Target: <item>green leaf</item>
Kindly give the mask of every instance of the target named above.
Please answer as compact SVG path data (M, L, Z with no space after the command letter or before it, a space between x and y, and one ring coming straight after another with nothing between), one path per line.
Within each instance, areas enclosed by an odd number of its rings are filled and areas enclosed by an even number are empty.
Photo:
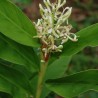
M80 94L85 92L89 90L93 90L98 91L98 70L96 70L92 69L92 70L83 71L72 75L67 76L62 78L50 80L47 81L47 86L48 88L61 96L68 98L72 98L72 97L80 95Z
M81 30L82 31L77 32L77 36L79 36L78 39L78 41L76 42L69 41L66 43L65 43L63 51L61 55L65 56L63 55L67 56L71 56L82 50L84 47L88 46L92 46L93 47L98 46L98 23L93 25L92 25L86 28Z
M37 39L35 39L32 37L36 35L36 31L35 28L30 20L23 14L21 10L20 10L13 4L7 0L0 0L0 32L11 39L21 44L34 47L39 47L39 45Z
M39 65L39 60L36 54L33 49L33 48L19 44L2 35L1 33L0 35L0 58L4 60L8 61L12 63L24 66L29 70L32 72L36 69L38 69Z
M4 65L7 65L9 67L19 71L23 73L27 76L28 80L32 75L33 74L32 71L31 73L29 69L24 66L23 66L16 64L11 63L4 60L0 59L0 63Z
M15 98L22 98L26 97L26 92L25 91L20 89L21 88L18 88L14 85L7 81L1 77L0 78L0 91L3 92L7 93L14 97Z
M49 79L53 79L58 78L63 76L61 75L64 75L66 69L67 69L69 62L71 58L72 57L65 56L61 56L63 57L60 57L51 64L49 65L46 73L46 80Z
M23 89L29 93L32 93L32 90L30 85L29 82L28 78L24 75L26 74L23 74L23 73L12 68L6 65L0 63L0 77L3 78L12 84L22 89Z

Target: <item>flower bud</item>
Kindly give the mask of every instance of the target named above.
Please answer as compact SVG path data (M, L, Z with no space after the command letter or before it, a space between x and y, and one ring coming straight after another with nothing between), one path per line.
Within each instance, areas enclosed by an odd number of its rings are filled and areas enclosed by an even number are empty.
M58 47L59 49L63 49L63 45L59 45Z

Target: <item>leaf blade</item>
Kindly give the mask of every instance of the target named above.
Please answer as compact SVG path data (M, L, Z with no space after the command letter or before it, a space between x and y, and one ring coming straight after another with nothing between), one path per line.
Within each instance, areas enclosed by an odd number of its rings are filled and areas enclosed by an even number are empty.
M33 93L32 92L31 88L28 78L25 76L26 75L21 72L6 65L0 63L0 77L1 77L8 81L12 84L15 85L20 88L23 89L29 93Z
M33 49L33 48L22 45L19 44L13 41L6 37L1 34L0 35L0 58L2 59L10 62L16 64L23 66L24 66L30 70L31 72L39 67L39 59L38 61L37 56Z
M21 11L13 4L7 0L1 0L0 3L0 32L2 33L13 40L24 45L35 47L38 47L39 45L37 39L33 39L33 35L34 36L36 35L36 31L35 28L31 22L22 12L23 11Z
M4 78L0 77L0 91L8 94L14 97L15 98L22 98L26 96L26 92L23 90L19 88L17 88L17 87L6 80Z
M77 53L87 46L89 46L93 47L98 46L98 37L97 39L98 33L98 23L95 24L90 26L84 29L83 29L76 33L78 35L76 36L80 36L79 37L77 42L67 41L69 42L65 43L63 51L61 55L61 56L65 56L63 55L67 56L71 56Z
M93 70L93 69L91 70L83 71L78 73L67 76L62 78L50 80L47 81L47 87L51 89L51 90L64 97L70 98L80 95L80 94L85 92L89 90L94 90L98 91L98 86L97 88L98 80L98 70Z

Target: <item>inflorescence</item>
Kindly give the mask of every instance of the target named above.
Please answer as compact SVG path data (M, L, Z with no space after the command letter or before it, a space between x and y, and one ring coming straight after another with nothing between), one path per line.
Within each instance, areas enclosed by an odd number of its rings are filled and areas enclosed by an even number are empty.
M72 10L72 7L67 7L62 11L64 12L60 12L60 10L59 9L65 5L66 1L67 0L63 0L63 3L62 0L57 0L57 2L56 3L52 3L48 0L44 0L45 7L43 7L40 3L39 5L40 9L40 13L42 17L40 20L39 18L37 23L34 23L38 32L36 37L35 35L34 38L40 38L41 42L43 47L42 48L43 53L44 51L45 57L48 53L55 52L62 52L63 46L63 44L67 42L68 40L68 39L75 42L76 41L78 40L76 35L75 34L70 32L70 31L72 28L72 26L68 23L68 19L71 14ZM62 24L66 23L66 26Z

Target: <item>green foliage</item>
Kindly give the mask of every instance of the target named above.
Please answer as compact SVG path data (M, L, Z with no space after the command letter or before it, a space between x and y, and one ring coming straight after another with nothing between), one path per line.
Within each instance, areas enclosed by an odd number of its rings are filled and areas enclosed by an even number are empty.
M79 36L79 40L78 41L74 43L70 41L66 43L64 47L64 52L63 50L62 55L66 55L70 56L71 54L71 56L82 50L84 47L89 46L93 46L91 47L98 46L98 38L97 40L98 32L98 23L93 25L92 25L86 28L81 30L78 32L77 31L77 36Z
M0 66L1 70L0 68L0 77L1 77L5 79L15 85L21 88L26 90L31 93L32 92L31 89L28 79L23 73L16 70L12 68L8 67L8 66L1 63Z
M50 89L54 91L60 95L64 97L71 98L80 94L89 90L93 90L98 91L98 86L97 88L98 80L97 81L98 74L98 70L89 70L81 72L75 74L64 77L59 79L49 80L47 81L48 85L47 85Z
M21 98L22 98L26 96L25 93L26 95L26 91L25 91L22 89L20 89L13 84L12 84L8 81L0 76L0 91L4 92L10 95L9 97L7 94L7 96L4 94L3 96L0 92L1 98L3 98L1 97L5 98L5 95L6 97L7 98L12 98L14 95L14 98L18 98L16 97Z
M39 65L39 61L37 56L34 51L31 47L29 47L22 45L19 44L6 37L1 34L0 35L0 47L1 45L0 50L1 48L0 54L0 58L15 64L18 64L24 66L28 69L32 71L31 72L35 69L38 69Z
M37 33L35 28L31 21L13 4L7 0L0 0L0 91L3 92L7 93L13 97L14 98L25 98L25 97L29 98L33 96L36 98L36 92L42 88L41 95L39 91L40 98L44 98L52 91L53 91L62 96L70 98L74 96L77 96L82 93L86 91L91 89L98 90L97 86L97 79L98 71L96 70L89 70L63 77L66 74L64 74L67 69L72 56L81 51L84 47L88 46L92 46L93 47L98 46L98 23L90 26L76 33L79 37L77 42L73 42L69 41L68 42L64 44L64 48L62 53L55 53L51 54L48 63L40 62L41 60L39 52L37 49L40 48L40 44L38 40L33 38L36 34ZM47 69L44 70L46 72L44 76L42 76L43 70L44 66L46 67L47 64ZM38 81L40 85L40 81L43 83L41 83L42 87L37 88L38 83ZM46 88L45 81L47 81L47 86ZM38 80L39 76L41 76L40 80Z
M36 35L36 31L30 20L14 5L6 0L1 0L0 3L0 32L8 37L13 40L19 43L24 45L38 47L39 45L36 39L35 39L32 37Z

